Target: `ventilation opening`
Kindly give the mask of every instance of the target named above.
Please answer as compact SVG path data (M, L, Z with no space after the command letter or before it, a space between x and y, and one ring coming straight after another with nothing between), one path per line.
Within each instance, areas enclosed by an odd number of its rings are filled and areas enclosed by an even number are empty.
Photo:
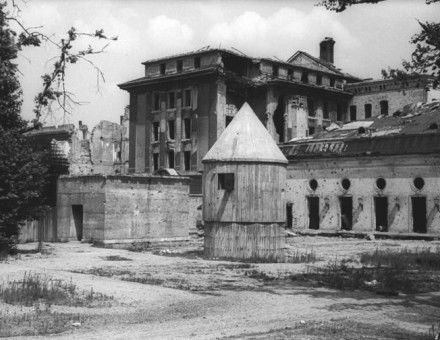
M383 190L386 186L386 180L383 178L378 178L376 181L376 185L378 189Z
M218 188L219 190L232 191L234 188L234 173L219 173L218 176Z
M317 197L307 197L308 201L309 217L309 229L319 229L319 198Z
M346 178L344 178L343 180L342 178L341 184L344 190L348 190L350 188L351 184L350 180Z
M340 197L339 200L340 200L341 218L341 229L344 230L352 230L352 210L353 206L352 197Z
M78 241L81 241L83 237L83 205L72 205L72 212L76 235Z
M426 205L426 197L413 197L411 198L412 202L412 207L413 227L413 231L417 233L426 233L427 231Z
M388 198L386 197L374 197L375 216L376 218L376 231L383 232L387 232L388 230Z
M279 142L281 143L285 141L284 130L284 115L285 107L284 96L280 96L278 100L278 104L273 116L273 119L276 131L279 136Z
M293 204L291 203L287 203L286 206L286 227L290 229L292 229L293 225Z
M318 185L318 183L316 179L311 179L309 182L310 189L311 188L314 192L317 189Z
M414 179L413 183L416 189L420 190L424 187L425 183L423 178L419 177L418 177Z

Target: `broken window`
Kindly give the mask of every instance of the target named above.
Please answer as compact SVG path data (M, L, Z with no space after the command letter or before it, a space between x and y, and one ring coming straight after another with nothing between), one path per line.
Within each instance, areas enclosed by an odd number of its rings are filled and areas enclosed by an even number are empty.
M170 109L174 109L175 107L175 92L169 92L168 95L168 108Z
M427 222L426 211L427 213L426 204L426 197L422 197L419 196L415 197L411 197L412 209L413 227L413 231L417 233L426 233L427 231Z
M167 64L164 63L160 64L160 74L163 75L165 74L166 69L166 65Z
M168 123L168 137L170 140L174 140L175 138L175 121L173 120L169 120Z
M279 136L279 142L281 143L285 141L284 128L285 130L285 120L284 116L285 108L284 96L280 96L278 99L278 104L276 109L274 112L273 119L275 127L276 132Z
M339 197L341 214L341 229L344 230L350 230L352 229L353 207L352 197L342 196L343 197Z
M195 57L194 60L194 68L196 68L196 69L201 67L201 58L199 57Z
M185 101L185 107L191 107L192 105L192 93L191 89L186 89L184 93Z
M190 168L191 152L189 151L185 151L184 154L184 170L189 172Z
M176 65L177 72L182 72L183 68L183 61L181 60L177 60Z
M387 232L388 230L388 198L386 197L374 197L374 203L376 222L376 231L383 232Z
M159 141L159 126L160 126L159 122L153 122L153 141Z
M324 102L323 107L323 118L325 119L329 119L329 107L328 102Z
M190 139L191 137L191 120L190 118L186 118L182 121L184 121L184 139Z
M272 68L272 74L274 77L278 77L279 75L279 69L278 65L273 65Z
M308 72L304 71L302 71L301 77L301 81L304 83L308 83Z
M160 110L160 94L158 93L154 93L153 98L154 96L154 104L153 102L154 110L156 111Z
M290 229L293 227L293 204L291 203L287 203L286 206L286 227Z
M354 105L351 105L350 108L350 120L352 121L356 121L357 109L358 108Z
M234 180L235 178L234 173L219 173L218 176L218 188L219 190L232 191L234 188Z
M319 229L319 197L312 196L308 196L310 197L307 197L308 204L309 218L309 229Z
M365 113L365 118L370 118L372 114L372 105L370 104L366 104L364 105Z
M388 105L388 101L386 100L382 100L381 102L380 100L380 105L381 115L388 115L388 109L389 111Z
M174 150L169 150L168 153L168 168L174 168L174 159L175 153L174 155Z
M316 80L316 84L318 85L322 85L322 75L320 74L318 74Z
M156 171L159 169L159 153L153 153L153 170Z

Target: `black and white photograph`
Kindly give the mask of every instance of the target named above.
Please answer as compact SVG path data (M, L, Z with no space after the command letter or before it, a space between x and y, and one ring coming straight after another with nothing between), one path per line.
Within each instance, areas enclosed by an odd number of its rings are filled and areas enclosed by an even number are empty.
M343 340L374 339L440 340L440 0L0 0L0 339L255 339Z

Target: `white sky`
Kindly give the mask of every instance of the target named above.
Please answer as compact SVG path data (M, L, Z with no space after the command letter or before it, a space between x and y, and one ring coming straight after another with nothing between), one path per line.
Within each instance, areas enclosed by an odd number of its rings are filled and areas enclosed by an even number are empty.
M408 59L413 48L409 42L410 37L420 30L416 18L422 20L437 20L440 16L440 4L425 5L424 0L389 0L379 4L354 6L342 13L333 13L315 5L319 0L275 0L265 1L248 0L162 1L111 0L93 1L29 0L22 7L22 20L29 26L43 25L45 32L59 38L72 26L83 32L103 28L108 35L117 35L119 40L111 43L106 53L91 58L104 72L106 81L97 91L96 72L88 65L75 64L67 74L68 89L75 94L78 100L88 104L72 107L72 115L64 119L75 124L80 120L92 127L103 119L117 122L129 100L128 93L119 89L116 84L144 76L141 62L149 59L193 50L206 46L228 48L232 46L252 56L278 57L285 60L297 50L303 50L319 57L319 43L326 35L336 39L335 52L335 65L347 72L363 78L379 78L381 68L400 66L402 59ZM41 88L41 75L50 70L53 63L50 59L56 55L56 50L49 45L38 48L27 48L21 54L19 65L24 96L23 115L27 120L33 118L33 98ZM62 115L45 119L48 124L63 123Z

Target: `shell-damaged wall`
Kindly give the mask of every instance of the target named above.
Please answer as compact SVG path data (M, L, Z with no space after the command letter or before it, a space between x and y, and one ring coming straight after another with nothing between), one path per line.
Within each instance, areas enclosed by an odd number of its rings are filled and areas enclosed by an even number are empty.
M158 241L174 239L184 239L188 237L190 226L195 223L190 216L188 191L189 179L185 177L135 176L112 176L91 175L87 176L61 176L58 182L58 237L60 241L74 240L79 238L83 241L91 241L103 244Z
M413 156L367 157L330 159L314 159L291 161L288 167L288 173L285 191L289 217L287 223L293 230L303 231L312 229L318 229L324 231L338 231L342 229L341 197L351 198L352 204L352 232L366 232L387 231L391 233L414 233L414 216L418 215L426 229L418 232L430 234L440 234L440 212L439 208L440 190L440 183L437 178L440 171L440 156ZM415 178L422 178L424 183L422 189L417 189L414 182ZM421 198L422 210L417 212L413 201ZM386 187L379 189L378 184L378 178L384 178ZM350 184L349 189L343 189L342 179L348 179ZM380 208L375 206L383 203L387 205L386 209L382 206L382 217L380 217ZM316 180L317 188L313 190L312 180ZM379 197L386 198L381 203L374 199ZM319 199L314 201L314 208L310 198L314 197ZM375 219L384 219L384 224ZM420 224L417 228L424 228Z

